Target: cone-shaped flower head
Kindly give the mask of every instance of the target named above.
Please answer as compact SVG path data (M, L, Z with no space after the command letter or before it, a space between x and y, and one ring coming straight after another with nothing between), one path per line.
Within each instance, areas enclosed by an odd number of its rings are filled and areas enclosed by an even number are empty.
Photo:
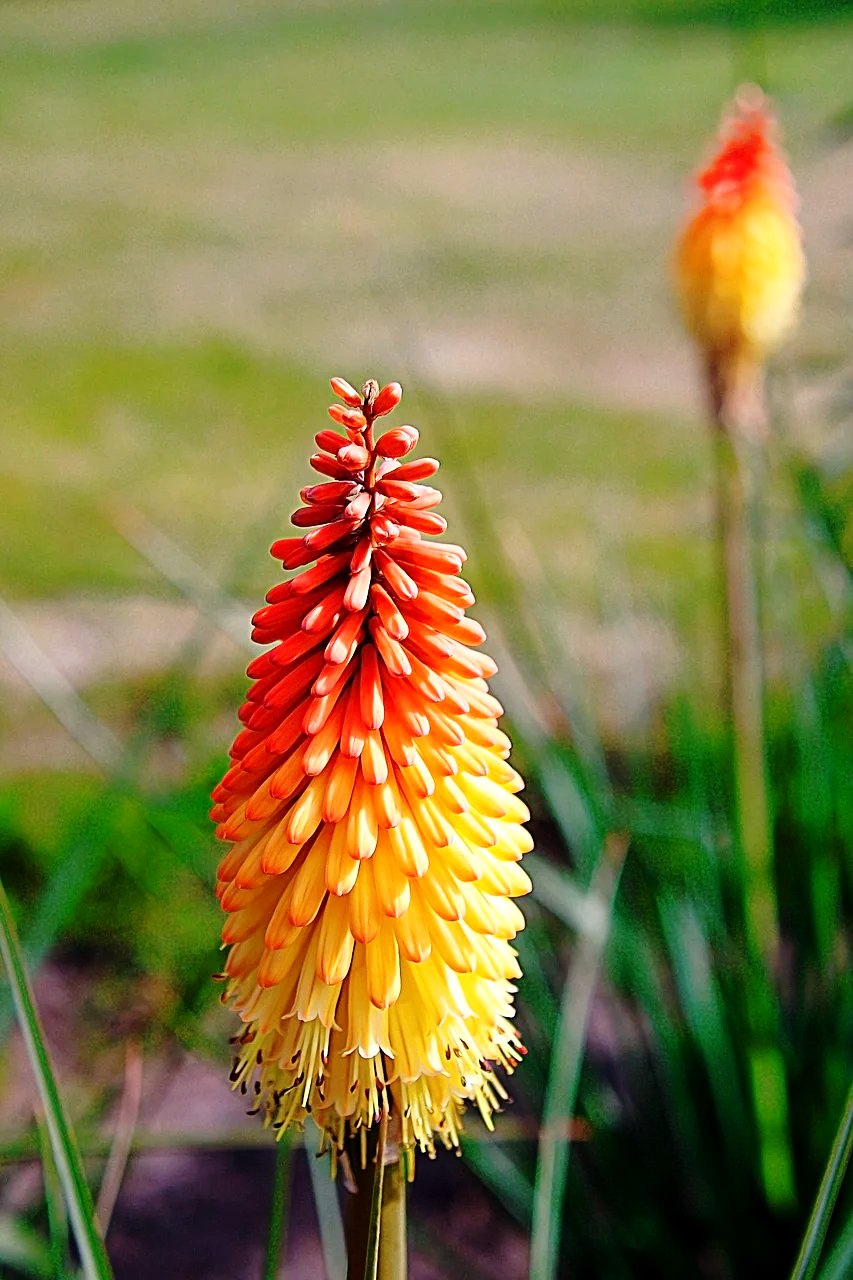
M521 975L511 940L525 923L513 899L531 888L518 860L530 846L520 779L507 762L511 743L496 725L503 709L487 689L495 664L478 650L485 633L465 612L474 599L460 572L466 556L460 547L427 539L445 530L437 490L422 483L439 468L432 458L402 461L418 443L417 430L403 425L374 438L374 423L398 404L402 389L368 382L360 394L341 379L331 381L341 401L328 411L340 430L321 430L311 464L325 481L302 490L303 505L291 519L305 534L275 542L271 553L296 575L271 590L254 620L254 640L272 646L249 665L252 686L239 716L245 727L231 747L232 766L213 793L217 835L232 844L217 873L228 956L225 997L245 1023L232 1076L279 1131L311 1114L337 1151L347 1135L371 1125L386 1107L398 1114L404 1145L434 1152L435 1139L456 1146L464 1100L473 1100L487 1123L505 1093L493 1067L511 1070L522 1052L512 1021L514 981Z
M790 329L796 317L805 274L805 267L792 178L784 158L775 141L775 122L759 89L747 86L740 91L722 126L719 149L706 169L697 176L702 204L683 232L678 245L675 264L678 296L686 325L711 362L735 368L760 364Z

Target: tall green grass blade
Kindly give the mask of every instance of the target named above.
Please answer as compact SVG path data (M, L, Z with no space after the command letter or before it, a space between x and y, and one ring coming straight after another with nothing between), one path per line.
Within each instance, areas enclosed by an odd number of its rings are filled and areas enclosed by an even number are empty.
M124 1086L116 1121L113 1139L99 1189L96 1205L97 1219L106 1238L115 1207L117 1203L130 1157L142 1099L143 1057L141 1046L135 1039L129 1039L126 1045Z
M329 1176L327 1161L316 1157L306 1144L306 1155L318 1220L326 1280L345 1280L347 1269L347 1255L342 1218L335 1184Z
M492 647L501 670L500 681L496 683L516 731L516 736L530 762L531 771L566 844L572 851L582 880L588 884L605 834L602 826L601 805L587 784L583 764L575 753L560 747L549 735L532 710L529 683L520 672L510 652L498 642L493 641Z
M612 927L612 939L609 950L609 972L632 997L649 1022L649 1067L661 1078L663 1099L668 1112L672 1147L681 1177L690 1180L692 1195L706 1214L712 1213L713 1205L704 1169L694 1154L702 1149L701 1123L695 1092L691 1087L685 1044L672 1010L668 986L657 953L645 931L635 927L635 921L622 919L618 913Z
M133 740L124 744L95 716L54 663L42 652L14 613L0 599L0 648L53 714L107 776L104 792L74 827L56 858L57 870L37 906L23 947L31 971L37 968L92 883L106 855L107 843L113 827L115 811L126 796L135 794L133 785L157 734L156 716L150 718ZM163 681L164 690L177 678L184 681L195 670L221 616L218 609L211 621L203 607L207 598L202 591L200 616ZM237 575L254 540L254 532L264 521L247 529L245 545L236 555L231 576ZM0 1044L12 1020L12 1008L0 991ZM165 818L151 824L167 843L173 838L162 829ZM247 623L241 641L251 649ZM193 857L189 864L201 873L199 858ZM268 508L278 499L277 493L271 493ZM228 602L227 588L221 588L221 598ZM231 634L234 626L224 628Z
M562 584L530 543L523 528L505 526L501 523L494 526L494 537L500 539L507 562L513 571L514 587L518 594L525 639L524 685L529 689L541 686L551 710L551 735L571 740L571 760L589 797L594 797L606 810L612 806L612 790L603 745L588 699L584 695L586 681L564 632L563 619L553 602L560 599ZM519 611L514 609L512 640L515 647ZM530 654L535 658L535 665L531 665Z
M23 941L24 953L31 972L37 969L56 937L68 921L91 885L106 854L106 847L113 827L117 797L113 789L107 789L99 798L99 803L91 808L80 826L70 826L57 851L55 871L35 907ZM0 1044L11 1024L13 1015L13 1006L6 992L0 992Z
M768 1039L763 1044L757 1041L749 1047L749 1069L752 1086L754 1110L760 1137L758 1156L766 1196L770 1205L776 1208L790 1205L794 1199L793 1172L790 1150L790 1132L785 1065L777 1044ZM752 1025L762 1025L761 1019L755 1018Z
M64 1280L70 1270L69 1259L68 1216L62 1194L62 1189L46 1126L41 1116L36 1116L49 1233L51 1258L55 1280Z
M162 578L196 606L200 616L213 623L237 645L256 653L247 624L247 611L187 551L148 519L142 511L124 506L115 516L113 523L119 533Z
M666 896L658 905L663 931L671 957L673 975L692 1038L703 1058L726 1151L729 1175L734 1186L742 1183L744 1172L744 1143L750 1131L747 1107L734 1066L737 1059L726 1021L721 995L714 971L709 947L698 916L691 905Z
M56 869L36 905L22 942L25 959L31 972L36 970L89 891L108 855L113 852L111 838L128 804L138 811L141 822L173 853L180 864L185 866L206 885L211 882L213 863L197 825L179 813L171 811L166 804L146 803L130 791L126 782L118 779L107 783L77 823L69 823L68 833L60 842L54 857ZM0 1044L11 1022L12 1009L5 992L0 992ZM124 857L125 843L117 840L114 852L124 861L129 873L139 879L142 890L151 891L129 859Z
M292 1146L290 1133L286 1132L276 1143L271 1202L268 1224L266 1250L261 1280L278 1280L284 1251L287 1207L292 1164Z
M552 1065L542 1113L534 1197L530 1271L531 1280L554 1280L558 1272L563 1206L570 1150L569 1131L576 1100L590 1008L610 930L610 925L622 866L627 848L627 839L613 836L607 841L598 869L593 879L593 890L606 905L606 913L597 930L589 930L581 936L567 972L552 1055Z
M533 882L533 895L537 901L574 932L582 935L600 930L605 903L594 893L580 889L569 872L553 864L540 855L531 852L525 859L525 868L529 873Z
M835 1203L842 1185L853 1148L853 1086L850 1087L839 1127L837 1131L799 1254L793 1270L791 1280L810 1280L815 1274Z
M825 550L829 551L848 572L853 572L853 568L848 559L845 537L848 515L847 503L833 496L827 487L820 470L802 455L794 453L789 454L784 460L800 501L803 517L814 540Z
M5 1267L13 1268L17 1272L37 1280L54 1280L57 1274L54 1269L50 1248L36 1231L24 1222L9 1214L1 1214L0 1219L0 1275L6 1275Z
M546 743L541 750L536 750L533 755L534 770L550 813L558 826L568 849L572 851L579 877L585 885L589 883L593 873L597 851L600 847L603 833L596 808L584 785L576 761L550 743ZM515 703L510 714L515 715Z
M41 649L11 607L0 596L0 650L33 689L71 736L93 760L106 770L116 768L121 757L121 744L110 729L91 712L70 682Z
M532 1222L534 1198L534 1190L529 1180L498 1140L471 1141L462 1136L461 1143L462 1154L466 1164L519 1224L527 1230Z
M841 861L836 856L827 835L833 830L833 797L844 790L844 784L836 774L831 729L823 712L821 693L813 677L804 679L802 690L793 705L796 748L800 760L794 776L799 785L792 788L798 801L798 818L812 852L808 860L811 918L817 944L817 961L821 972L830 966L832 953L843 924L840 918L843 897L841 887ZM842 770L846 767L847 755L845 750Z
M65 1115L32 995L10 906L3 885L0 881L0 948L10 984L20 1027L40 1095L49 1136L82 1264L85 1280L112 1280L112 1272L96 1219L91 1194L86 1181L76 1143Z
M853 1214L851 1214L843 1229L840 1237L819 1274L819 1280L847 1280L853 1272Z

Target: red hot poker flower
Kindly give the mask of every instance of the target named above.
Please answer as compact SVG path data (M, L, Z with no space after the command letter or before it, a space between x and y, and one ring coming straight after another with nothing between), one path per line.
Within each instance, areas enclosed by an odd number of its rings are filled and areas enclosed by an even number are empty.
M254 620L254 639L271 647L248 667L253 683L239 717L245 726L231 747L232 765L213 794L217 835L232 845L219 867L218 892L227 914L222 940L229 946L226 998L245 1023L232 1078L247 1091L251 1084L267 1121L281 1132L311 1113L336 1152L349 1134L370 1127L386 1109L397 1113L404 1147L456 1146L464 1102L473 1099L487 1124L505 1094L493 1066L512 1070L523 1051L512 1023L514 982L520 973L511 940L525 922L511 898L529 892L530 881L517 862L530 845L519 777L507 762L510 743L496 725L503 710L487 689L496 665L476 649L486 637L480 625L465 615L474 595L459 574L466 557L460 546L425 540L444 531L439 492L425 483L439 467L434 459L406 460L419 440L415 427L396 427L375 438L374 423L400 403L400 385L367 383L361 393L337 377L331 386L342 402L328 410L337 428L320 431L311 465L324 479L302 490L303 506L291 517L301 534L275 542L271 553L297 575L272 589Z
M677 291L684 320L703 352L714 380L726 389L747 381L790 329L796 319L805 273L801 234L796 215L796 199L791 174L776 141L776 123L761 92L748 85L741 89L723 123L719 149L697 180L702 200L679 239L675 261Z

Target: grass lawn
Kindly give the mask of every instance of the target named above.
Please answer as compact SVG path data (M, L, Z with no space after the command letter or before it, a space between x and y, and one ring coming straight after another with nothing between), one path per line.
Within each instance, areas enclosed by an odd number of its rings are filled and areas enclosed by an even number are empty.
M401 375L427 447L450 456L461 432L488 500L525 534L581 611L595 606L602 568L617 551L643 600L694 622L708 588L706 453L690 356L671 313L666 270L668 246L684 204L687 175L701 153L734 77L763 67L783 109L792 152L806 173L807 224L814 220L812 326L793 354L835 353L842 341L835 280L841 212L828 125L843 112L853 23L773 25L761 39L718 23L713 5L702 8L705 24L683 24L670 6L373 3L229 6L182 3L145 9L95 1L38 8L12 4L0 11L0 149L7 178L0 193L5 438L2 590L15 597L57 597L76 592L162 592L163 586L113 530L117 510L136 507L217 575L227 572L244 537L259 553L233 586L255 592L270 579L261 547L280 530L305 474L304 454L322 421L327 373ZM458 511L465 511L464 482L448 468L443 482Z

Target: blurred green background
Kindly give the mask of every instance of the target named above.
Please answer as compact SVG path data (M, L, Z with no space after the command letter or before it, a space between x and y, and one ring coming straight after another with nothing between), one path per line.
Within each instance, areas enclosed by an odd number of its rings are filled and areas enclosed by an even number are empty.
M537 1122L565 1024L565 976L597 975L582 1073L561 1102L587 1126L571 1157L559 1266L571 1276L780 1276L791 1266L841 1109L850 1069L848 733L850 294L853 15L848 4L518 0L251 0L137 5L121 0L0 3L0 356L3 402L0 604L0 853L52 1048L95 1184L140 1052L143 1094L130 1126L133 1146L108 1240L119 1276L260 1276L272 1155L224 1082L230 1021L216 1007L218 911L210 893L217 856L205 819L208 790L221 771L244 681L250 613L277 574L265 548L285 531L328 400L327 377L400 379L425 452L440 456L452 536L470 547L470 576L504 670L498 681L529 783L542 868L523 945L522 1025L532 1053L513 1086L518 1106L488 1143L473 1118L465 1165L422 1162L412 1199L414 1276L523 1275L537 1192ZM774 988L774 1044L784 1064L780 1159L795 1168L793 1195L774 1204L758 1151L737 997L742 870L732 856L713 523L713 467L695 362L670 303L668 253L724 102L741 79L758 79L776 100L800 194L810 277L801 327L771 371L774 436L762 465L762 580L783 963ZM0 1274L53 1274L26 1064L6 1010L0 1081ZM287 1275L321 1276L310 1182L301 1153L293 1168ZM609 943L588 926L608 832L632 836L618 897L608 898ZM849 1196L836 1214L826 1266L847 1267L853 1238L842 1230Z

